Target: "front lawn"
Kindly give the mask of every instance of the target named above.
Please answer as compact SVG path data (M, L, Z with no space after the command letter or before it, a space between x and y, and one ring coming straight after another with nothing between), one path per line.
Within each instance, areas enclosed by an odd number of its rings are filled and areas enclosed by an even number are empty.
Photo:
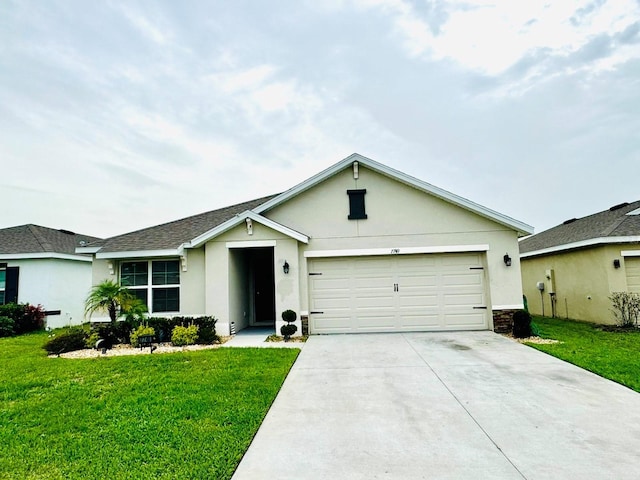
M640 331L628 332L609 332L601 330L598 325L561 319L555 319L543 317L533 317L533 321L539 328L541 337L556 339L562 342L557 344L528 344L532 347L574 364L640 392Z
M0 340L0 479L78 479L97 478L120 479L174 479L179 478L226 479L230 478L278 392L299 351L295 349L240 349L226 348L193 352L79 360L48 358L41 348L47 337L43 332Z

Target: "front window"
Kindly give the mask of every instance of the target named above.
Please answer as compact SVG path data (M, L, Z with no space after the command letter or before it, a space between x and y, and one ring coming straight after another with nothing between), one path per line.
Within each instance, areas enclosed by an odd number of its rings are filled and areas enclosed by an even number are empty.
M146 304L151 313L168 312L178 312L180 308L179 300L180 296L180 269L178 260L155 260L149 261L122 262L120 272L120 281L122 286L128 287L132 294Z

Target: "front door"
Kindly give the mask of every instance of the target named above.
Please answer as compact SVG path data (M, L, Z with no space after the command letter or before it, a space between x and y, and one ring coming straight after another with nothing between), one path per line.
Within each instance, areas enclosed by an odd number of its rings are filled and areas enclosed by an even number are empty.
M253 290L253 307L254 314L253 319L255 324L273 324L275 321L275 292L274 269L274 252L273 248L251 248L251 266Z

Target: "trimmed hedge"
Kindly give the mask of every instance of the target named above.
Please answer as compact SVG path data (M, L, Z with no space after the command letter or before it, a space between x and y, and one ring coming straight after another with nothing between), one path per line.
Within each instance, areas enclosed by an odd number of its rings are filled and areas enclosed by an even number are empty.
M219 340L215 327L217 320L213 316L191 317L178 316L173 318L157 317L151 317L139 320L128 319L130 320L119 321L114 324L109 323L101 324L94 324L93 328L99 333L100 338L104 338L111 345L119 343L130 343L130 336L132 331L141 326L151 327L154 330L156 338L159 343L167 343L171 342L173 329L177 326L187 327L190 325L194 325L198 327L198 344L212 344Z
M84 349L86 345L86 341L88 334L85 330L80 327L72 327L60 333L55 334L47 341L43 347L49 354L54 354L58 355L62 353Z

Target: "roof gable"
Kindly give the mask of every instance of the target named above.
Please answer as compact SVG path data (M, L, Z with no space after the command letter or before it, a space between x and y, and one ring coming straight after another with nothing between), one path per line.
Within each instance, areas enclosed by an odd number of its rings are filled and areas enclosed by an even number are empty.
M520 252L522 257L538 255L599 244L636 242L640 240L640 216L634 212L640 208L640 201L613 206L609 209L578 219L570 219L556 226L520 241Z
M288 190L253 209L254 212L262 214L288 201L322 182L332 176L352 166L355 162L389 178L405 184L450 203L515 230L520 234L533 234L533 227L447 191L374 161L359 154L355 153Z

